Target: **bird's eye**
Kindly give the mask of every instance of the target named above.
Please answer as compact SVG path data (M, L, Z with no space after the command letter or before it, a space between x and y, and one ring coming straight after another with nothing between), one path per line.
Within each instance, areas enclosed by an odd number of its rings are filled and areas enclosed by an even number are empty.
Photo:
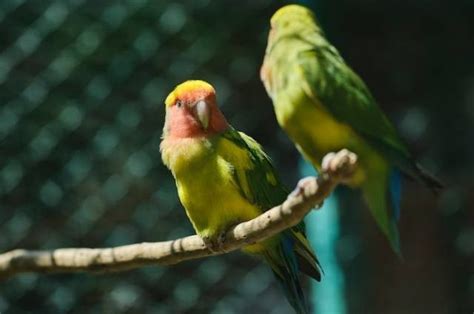
M181 108L183 104L184 103L180 100L179 99L176 103L176 106L179 108Z

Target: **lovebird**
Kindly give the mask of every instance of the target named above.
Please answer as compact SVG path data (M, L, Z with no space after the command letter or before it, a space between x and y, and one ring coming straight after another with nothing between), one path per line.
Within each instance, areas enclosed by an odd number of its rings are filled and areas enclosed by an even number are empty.
M196 232L211 250L217 250L223 242L227 230L240 222L255 218L264 211L282 203L286 199L288 192L281 182L269 158L255 140L245 134L234 129L227 121L217 105L215 89L208 83L200 80L191 80L178 85L165 99L166 115L160 148L163 162L171 171L176 183L179 198ZM297 313L307 313L308 309L298 275L300 271L319 281L321 277L320 264L306 237L303 224L300 224L264 241L244 247L243 251L261 258L266 261L281 284L290 303Z
M358 167L352 179L345 183L350 187L360 189L373 217L397 254L401 257L399 234L397 224L400 213L401 183L401 174L420 181L436 193L443 187L440 181L423 169L414 159L394 127L380 109L365 83L346 63L335 47L330 44L312 11L300 5L288 5L277 10L271 18L271 27L263 63L260 72L261 79L272 102L278 123L303 155L319 172L324 165L323 157L330 153L345 148L355 153L358 157Z

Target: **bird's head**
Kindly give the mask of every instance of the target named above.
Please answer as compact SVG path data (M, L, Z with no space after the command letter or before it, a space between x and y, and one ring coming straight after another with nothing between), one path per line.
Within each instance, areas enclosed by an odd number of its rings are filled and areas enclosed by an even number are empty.
M301 5L292 4L284 6L276 11L273 15L270 21L271 27L269 38L269 41L273 41L282 36L285 36L297 34L301 34L307 31L317 32L321 33L321 30L315 16L311 10Z
M164 137L168 136L178 138L189 138L194 137L207 136L219 133L227 129L229 125L222 113L217 106L215 89L209 83L199 80L191 80L180 84L168 95L165 101L166 109L166 115L165 124L163 132Z

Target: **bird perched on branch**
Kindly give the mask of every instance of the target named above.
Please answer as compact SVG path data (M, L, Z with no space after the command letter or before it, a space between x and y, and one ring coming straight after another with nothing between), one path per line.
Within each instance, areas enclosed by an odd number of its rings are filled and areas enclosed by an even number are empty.
M278 122L305 158L319 171L324 164L323 157L332 152L347 148L358 156L359 166L351 180L347 184L352 187L360 188L373 216L396 253L401 254L397 224L399 213L402 173L423 183L435 192L442 188L442 184L419 165L414 159L392 125L380 109L367 87L361 79L345 62L336 49L328 42L313 13L307 8L297 5L288 5L278 10L271 19L271 28L263 64L261 68L261 78L268 94L272 100Z
M215 90L211 85L203 81L186 81L175 88L166 99L166 118L160 147L163 161L171 171L175 179L179 197L194 228L211 250L218 250L224 239L226 231L235 224L255 218L264 211L283 202L287 196L287 191L280 181L268 157L255 140L230 126L217 106ZM262 257L270 266L276 277L282 285L289 301L297 313L307 313L307 308L298 275L301 271L319 281L321 276L319 263L305 236L304 226L300 224L262 242L246 246L242 251Z

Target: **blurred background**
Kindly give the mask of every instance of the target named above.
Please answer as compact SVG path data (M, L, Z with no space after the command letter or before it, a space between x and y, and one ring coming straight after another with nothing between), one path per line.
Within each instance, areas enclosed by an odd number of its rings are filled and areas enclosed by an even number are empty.
M272 106L258 77L271 14L286 2L265 0L223 1L153 1L149 0L105 1L66 0L50 1L1 0L0 9L0 252L17 248L48 249L63 247L106 247L145 241L169 240L194 233L178 200L172 176L160 161L159 144L164 115L163 99L177 83L193 78L205 79L215 85L222 110L234 126L257 139L271 156L287 186L292 187L307 170L293 146L276 124ZM474 309L474 1L430 1L320 0L300 1L314 9L331 42L364 79L417 158L448 185L438 198L414 182L405 182L400 225L404 261L397 260L357 194L341 187L327 208L309 215L310 233L327 274L319 285L305 281L314 313L471 313ZM236 252L222 256L192 261L168 267L151 267L123 273L99 275L83 274L21 275L0 283L0 313L292 313L267 266L252 258Z

